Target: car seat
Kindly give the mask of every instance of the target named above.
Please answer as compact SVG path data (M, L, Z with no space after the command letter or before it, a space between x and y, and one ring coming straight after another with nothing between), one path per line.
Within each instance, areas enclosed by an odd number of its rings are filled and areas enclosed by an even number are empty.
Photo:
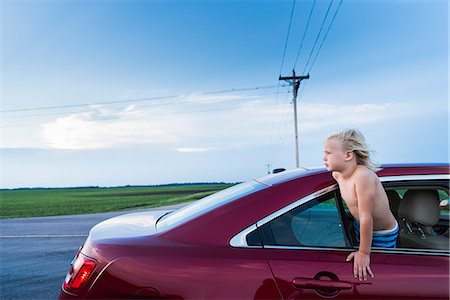
M389 200L389 203L391 211L396 219L397 217L398 219L398 211L401 200L402 200L397 191L393 190L386 190L386 193Z
M439 196L436 190L425 190L408 190L405 194L399 206L398 215L401 220L401 229L399 235L399 241L402 247L409 248L434 249L449 249L449 238L445 236L437 234L433 228L439 221L440 217L439 200Z

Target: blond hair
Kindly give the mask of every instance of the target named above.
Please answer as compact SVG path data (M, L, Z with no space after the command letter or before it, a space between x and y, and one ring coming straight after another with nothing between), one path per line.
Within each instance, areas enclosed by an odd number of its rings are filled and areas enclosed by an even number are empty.
M370 151L367 145L364 137L361 132L356 129L348 129L341 132L332 134L326 138L327 140L336 138L342 142L343 146L346 151L353 151L356 158L357 164L363 165L373 171L376 171L378 166L377 163L373 162L370 156Z

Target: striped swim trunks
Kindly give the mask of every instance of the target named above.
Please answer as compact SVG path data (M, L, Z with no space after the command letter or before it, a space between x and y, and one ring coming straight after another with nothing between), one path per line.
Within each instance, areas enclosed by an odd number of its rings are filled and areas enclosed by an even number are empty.
M393 248L395 249L398 236L399 228L398 224L397 222L395 228L387 230L375 231L373 231L372 243L372 247ZM354 226L357 243L359 247L360 235L360 227L359 222L355 220L354 222Z

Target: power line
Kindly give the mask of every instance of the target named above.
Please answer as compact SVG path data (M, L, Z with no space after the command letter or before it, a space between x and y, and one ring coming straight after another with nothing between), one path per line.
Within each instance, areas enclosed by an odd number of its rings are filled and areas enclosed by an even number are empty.
M341 0L335 12L317 51L309 68L308 72L306 72L313 56L315 50L320 38L326 22L330 13L331 8L333 4L334 0L332 0L329 4L318 33L315 39L314 44L309 54L308 60L305 66L303 74L308 74L309 78L309 73L314 65L319 54L330 31L331 27L342 4L343 0ZM312 17L316 3L316 0L314 1L311 7L306 25L296 57L294 64L293 71L296 68L298 61L305 39ZM282 66L281 64L280 75L284 61L287 45L292 19L293 9L291 15L291 19L289 25L289 29L288 34L286 39L285 48L283 55ZM298 158L298 148L296 148L296 164L299 165ZM299 93L303 93L304 85L303 86ZM298 86L297 90L294 94L298 94ZM296 147L298 147L298 142L296 141ZM294 101L294 111L295 109L295 99ZM297 121L295 121L295 125L297 126ZM296 139L297 139L297 129L296 131ZM273 145L273 150L275 147Z
M295 69L297 64L300 53L303 45L306 34L308 30L309 25L311 20L312 15L316 2L316 0L314 0L308 19L306 27L304 32L303 35L296 58L293 69Z
M4 116L1 118L5 120L18 119L39 117L43 117L55 115L77 114L86 112L90 112L93 110L89 108L85 108L83 109L72 110L66 111L55 111L42 113L26 114L12 115L8 116ZM139 105L139 108L157 108L165 106L178 105L189 104L187 105L193 104L191 105L201 104L206 99L202 99L194 100L191 99L187 100L174 102L156 103ZM271 96L278 93L278 90L276 93L272 92L254 94L237 94L241 97L245 95L246 100L252 100L257 99L264 96ZM232 99L227 101L227 103L237 100L242 101L242 99Z
M113 101L97 102L78 104L61 105L53 106L32 107L30 108L13 109L0 111L1 113L22 112L29 111L50 110L57 109L72 108L89 106L96 105L102 105L119 104L136 102L149 101L165 99L169 99L178 97L180 95L172 95L168 96L164 96L144 98L137 99L123 100Z
M319 54L331 28L338 12L340 8L343 1L344 0L341 0L338 6L332 19L332 20L329 25L322 41L317 52L311 65L308 71L308 73L310 72Z
M331 0L331 1L326 12L325 16L323 20L319 31L316 38L313 46L310 53L306 64L303 73L305 74L311 58L318 41L324 25L329 13L331 7L334 0Z
M314 65L319 54L329 33L333 23L342 4L343 0L341 0L333 16L332 20L329 25L323 39L322 40L317 52L309 69L307 73L308 75L311 71L313 66ZM303 95L306 84L305 82L300 88L299 92L299 96ZM307 65L306 67L305 65L305 71L306 69Z
M284 50L282 58L280 70L279 75L281 76L283 66L288 43L290 32L293 16L296 0L293 1L292 9L291 11L289 24L287 34L285 41Z
M251 105L226 107L218 108L209 108L186 111L178 112L170 112L164 113L158 112L151 114L146 114L145 117L151 117L155 116L156 117L176 115L185 115L199 113L211 112L222 111L237 110L241 109L243 110L248 109L252 109L258 107L272 107L274 104L249 104ZM18 124L13 124L2 126L5 127L25 127L39 125L43 123L31 123L25 124L22 123ZM100 119L92 121L100 121L117 120L117 116L111 116L107 117L103 117Z
M322 48L330 30L333 24L339 10L342 4L343 0L341 0L336 10L330 23L318 49L311 65L308 71L308 75L310 73ZM304 89L306 84L303 84L301 87L299 94L299 95L303 95ZM305 65L305 69L306 71L306 67Z
M0 111L0 113L22 112L27 111L50 110L57 109L72 108L89 106L96 105L103 105L120 104L129 103L144 102L158 100L174 99L175 98L183 97L183 95L158 96L135 99L120 100L114 101L95 102L79 104L73 104L52 106L34 107L28 108L24 108L5 110ZM266 85L268 86L251 87L223 90L205 92L199 93L203 95L220 94L246 91L275 88L278 85Z

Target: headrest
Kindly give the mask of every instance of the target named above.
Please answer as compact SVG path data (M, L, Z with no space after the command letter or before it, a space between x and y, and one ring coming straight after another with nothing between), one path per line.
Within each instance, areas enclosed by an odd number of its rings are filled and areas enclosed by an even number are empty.
M405 218L411 221L427 226L433 226L439 221L440 217L439 200L439 196L437 190L408 190L405 194L400 204L398 213L399 217Z

